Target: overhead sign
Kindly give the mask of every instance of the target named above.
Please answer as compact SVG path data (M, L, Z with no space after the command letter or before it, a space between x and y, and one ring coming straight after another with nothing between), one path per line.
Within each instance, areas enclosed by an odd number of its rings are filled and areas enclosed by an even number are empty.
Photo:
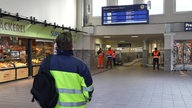
M147 8L147 4L136 4L134 5L130 5L116 6L112 6L102 7L102 25L111 25L128 24L140 24L145 23L143 24L149 23L149 13Z
M184 31L192 31L192 22L185 22L184 25Z

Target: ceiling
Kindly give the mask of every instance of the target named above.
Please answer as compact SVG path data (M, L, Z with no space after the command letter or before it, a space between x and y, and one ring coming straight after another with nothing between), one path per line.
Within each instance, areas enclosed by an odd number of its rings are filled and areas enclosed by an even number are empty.
M164 39L164 35L162 34L138 34L140 35L134 34L136 35L107 35L111 37L109 38L103 38L106 36L96 36L105 41L105 44L118 43L124 42L125 43L131 43L133 46L133 43L135 47L139 47L143 46L143 41L146 40L162 40ZM131 37L133 36L139 36L137 37Z

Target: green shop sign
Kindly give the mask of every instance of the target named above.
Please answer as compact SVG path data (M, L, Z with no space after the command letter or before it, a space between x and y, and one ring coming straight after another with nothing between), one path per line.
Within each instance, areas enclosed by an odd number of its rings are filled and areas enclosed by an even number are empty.
M5 22L1 20L0 21L0 30L10 31L17 32L25 32L25 26L20 24L18 24L11 22Z
M55 28L51 26L45 26L41 24L31 24L30 22L18 21L6 19L0 18L0 34L3 34L12 35L25 37L34 38L51 39L55 39L57 35L61 33L62 31L63 33L63 30L56 28Z

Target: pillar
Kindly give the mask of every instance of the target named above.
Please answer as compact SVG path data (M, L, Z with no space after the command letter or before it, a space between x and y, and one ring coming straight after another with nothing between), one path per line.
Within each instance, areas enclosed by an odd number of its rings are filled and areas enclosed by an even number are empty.
M143 54L142 59L143 57L142 61L143 59L143 66L146 67L147 65L148 58L147 53L148 53L147 48L147 44L145 39L143 42Z
M173 69L173 55L172 51L173 49L173 45L174 37L175 33L165 33L164 36L164 45L165 43L164 47L165 45L164 52L164 70L167 71L172 71Z
M133 0L133 4L143 4L144 2L144 0Z

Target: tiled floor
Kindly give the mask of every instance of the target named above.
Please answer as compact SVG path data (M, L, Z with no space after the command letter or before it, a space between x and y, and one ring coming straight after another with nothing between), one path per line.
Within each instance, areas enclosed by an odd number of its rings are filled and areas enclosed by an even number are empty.
M98 73L100 74L94 74L93 77L95 89L92 100L87 106L87 108L192 108L192 76L186 74L182 75L178 74L178 72L175 73L158 70L153 71L152 68L143 68L136 64L131 66L118 66L110 70L103 72ZM0 84L0 108L39 108L37 104L30 102L32 97L30 91L32 84L33 79L29 79L23 80L8 83Z

